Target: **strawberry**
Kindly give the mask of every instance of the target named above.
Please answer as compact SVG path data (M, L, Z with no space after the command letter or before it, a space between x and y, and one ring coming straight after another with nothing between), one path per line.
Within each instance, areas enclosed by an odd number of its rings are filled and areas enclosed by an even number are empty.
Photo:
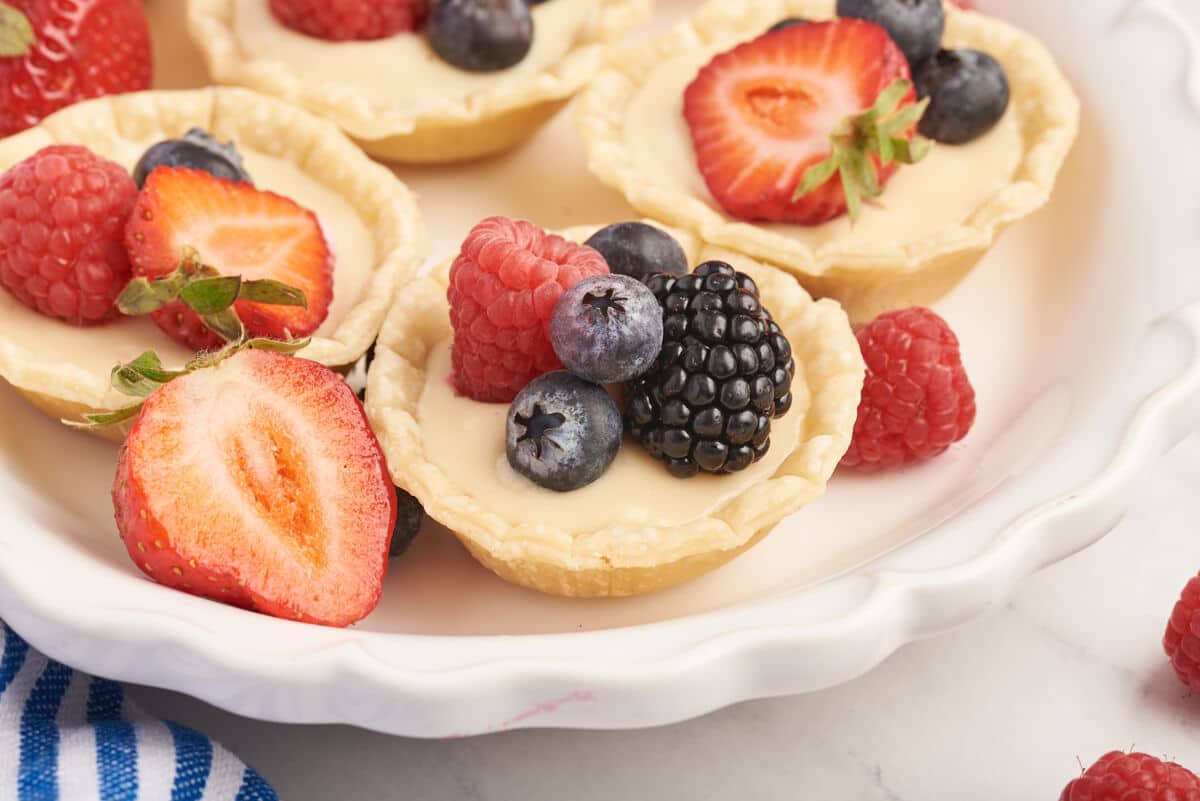
M352 390L340 376L320 364L280 353L241 348L214 364L176 377L153 390L139 411L121 452L112 494L119 533L135 563L152 579L168 587L274 616L344 627L366 616L379 601L397 509L397 499L382 451ZM144 374L163 377L156 359L149 354L118 369L117 376L136 367Z
M0 0L0 138L33 126L54 111L79 101L104 95L149 89L152 75L152 54L149 28L141 0Z
M817 225L850 211L856 217L863 197L877 197L899 162L912 163L922 158L927 147L913 135L924 106L916 103L907 60L883 28L864 20L847 18L830 22L812 23L772 31L711 59L684 92L684 112L700 171L715 200L731 215L739 219Z
M205 172L186 168L159 167L148 176L124 235L134 276L155 279L167 277L192 256L222 276L239 276L247 281L269 279L284 283L302 292L307 305L285 307L240 299L233 306L250 336L284 338L309 336L325 321L332 298L334 259L316 215L289 199L245 184L221 180ZM223 339L207 327L199 314L180 301L173 301L152 312L152 318L170 337L195 349L216 349Z

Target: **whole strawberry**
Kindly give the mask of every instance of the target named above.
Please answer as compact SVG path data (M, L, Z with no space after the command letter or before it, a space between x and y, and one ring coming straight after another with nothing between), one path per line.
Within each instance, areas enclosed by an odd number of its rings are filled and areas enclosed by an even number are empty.
M1113 751L1099 758L1083 775L1069 783L1060 795L1060 801L1200 801L1200 778L1182 766L1172 762L1165 762L1147 754Z
M330 41L375 40L414 30L423 23L429 11L429 0L270 0L270 7L275 17L284 25L306 35Z
M131 266L123 244L124 231L138 192L126 169L77 145L56 145L44 149L0 175L0 284L23 304L43 314L76 325L98 324L116 316L114 301L131 278Z
M152 55L149 28L141 0L0 0L0 138L30 127L57 110L79 101L104 95L138 91L149 88L152 76Z
M598 251L547 232L532 223L494 216L478 223L468 235L451 269L448 299L454 335L452 355L455 383L460 392L476 401L509 403L532 379L563 366L551 343L548 329L553 310L563 292L584 277L608 272L608 266Z
M1200 576L1195 576L1188 581L1172 611L1163 639L1163 646L1179 679L1194 691L1200 690Z
M928 309L918 307L885 313L856 332L867 368L853 439L841 463L867 473L937 456L968 433L976 417L975 394L961 361L958 339L943 318Z

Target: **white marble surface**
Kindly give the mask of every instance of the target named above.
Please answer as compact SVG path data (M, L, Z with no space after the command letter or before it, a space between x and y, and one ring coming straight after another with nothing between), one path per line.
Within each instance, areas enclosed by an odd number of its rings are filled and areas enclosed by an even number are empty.
M1003 801L1057 798L1063 784L1105 750L1134 747L1200 768L1200 700L1189 695L1173 676L1159 644L1165 622L1180 588L1200 567L1200 437L1192 437L1147 474L1135 505L1119 527L1095 547L1032 578L1008 605L956 632L904 648L872 673L838 688L806 696L746 703L697 720L661 729L629 732L522 731L460 741L420 741L386 737L344 727L288 727L243 720L170 693L139 689L135 695L152 712L200 727L255 764L288 801L407 799L467 801L633 799L771 799L830 798L839 801Z

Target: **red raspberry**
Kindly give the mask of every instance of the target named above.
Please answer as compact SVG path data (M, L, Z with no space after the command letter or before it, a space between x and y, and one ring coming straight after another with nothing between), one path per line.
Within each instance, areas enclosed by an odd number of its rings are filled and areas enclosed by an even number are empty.
M1142 753L1126 753L1114 751L1101 757L1080 777L1070 782L1060 795L1060 801L1200 801L1200 778L1182 766L1172 762L1166 762Z
M138 190L129 174L120 165L99 157L80 145L55 145L44 149L0 175L0 284L25 305L48 316L60 318L76 326L107 321L116 315L114 302L131 278L131 266L123 244L124 229L135 202Z
M563 292L583 277L608 272L607 263L597 251L546 232L532 223L491 216L473 227L451 269L448 296L451 322L455 332L452 355L456 386L464 395L482 402L510 402L525 385L541 374L562 367L550 343L548 328L552 310Z
M1194 691L1200 691L1200 575L1189 579L1172 611L1163 639L1163 646L1179 679Z
M429 0L271 0L270 7L276 18L284 25L303 34L330 41L375 40L414 30L422 25L429 11Z
M868 473L936 456L967 434L976 418L975 394L961 362L958 340L945 321L930 309L917 307L885 313L856 332L866 365L866 376L851 444L841 463Z

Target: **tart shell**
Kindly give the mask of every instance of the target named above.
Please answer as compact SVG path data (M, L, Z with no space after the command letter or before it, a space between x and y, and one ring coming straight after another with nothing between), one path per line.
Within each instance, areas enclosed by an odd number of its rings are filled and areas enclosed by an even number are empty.
M590 531L570 531L532 521L508 520L486 508L425 455L418 410L426 379L426 363L434 346L451 335L446 295L450 262L409 285L398 296L381 333L367 385L367 412L384 448L395 482L420 500L429 515L453 532L476 559L507 581L553 595L594 598L635 595L674 586L722 565L764 537L779 521L822 494L850 441L865 370L859 348L843 309L831 300L814 301L790 275L727 250L703 245L696 238L675 232L693 264L710 259L724 259L756 279L763 297L792 344L797 366L792 413L804 415L797 446L771 478L756 483L711 513L678 525L638 528L636 538L615 525ZM580 242L595 228L574 228L562 235Z
M222 140L234 139L239 147L288 161L317 182L342 197L356 211L374 240L376 261L358 302L350 308L335 330L316 337L299 355L339 370L355 363L372 343L384 319L396 289L414 275L428 252L425 228L413 195L389 170L371 161L330 123L276 99L235 87L175 92L157 91L102 98L69 107L30 129L0 142L0 171L53 143L83 144L102 156L112 152L120 141L155 141L179 136L194 125L205 128ZM34 359L15 337L0 337L0 376L43 411L57 419L80 421L85 414L126 406L132 400L111 389L108 373L101 375L70 362L50 363ZM114 426L95 433L117 442L123 439L128 427ZM87 348L87 328L78 328L80 348Z
M1041 208L1049 199L1058 174L1078 134L1079 99L1045 47L1036 38L1001 20L946 5L946 47L971 47L988 52L1003 63L1013 96L1008 113L1016 115L1025 150L1011 181L957 225L906 243L880 242L867 247L835 240L815 249L783 233L729 217L707 201L679 189L648 183L622 139L628 107L657 65L682 51L745 41L784 17L827 19L835 16L835 0L709 0L690 18L657 41L612 53L606 66L579 97L578 124L589 151L589 168L600 180L621 192L638 211L699 234L706 242L750 255L792 272L814 295L839 299L855 324L864 323L886 310L913 305L928 305L941 297L966 276L1007 226Z
M209 72L215 82L245 86L284 99L335 121L371 156L398 163L455 163L503 152L531 136L592 78L602 64L608 45L650 15L652 0L596 0L600 7L595 19L560 63L520 81L517 85L501 84L432 110L413 109L400 102L389 104L374 102L350 84L337 82L306 83L281 61L250 56L242 51L233 27L237 0L188 0L188 21L191 37L207 63Z

